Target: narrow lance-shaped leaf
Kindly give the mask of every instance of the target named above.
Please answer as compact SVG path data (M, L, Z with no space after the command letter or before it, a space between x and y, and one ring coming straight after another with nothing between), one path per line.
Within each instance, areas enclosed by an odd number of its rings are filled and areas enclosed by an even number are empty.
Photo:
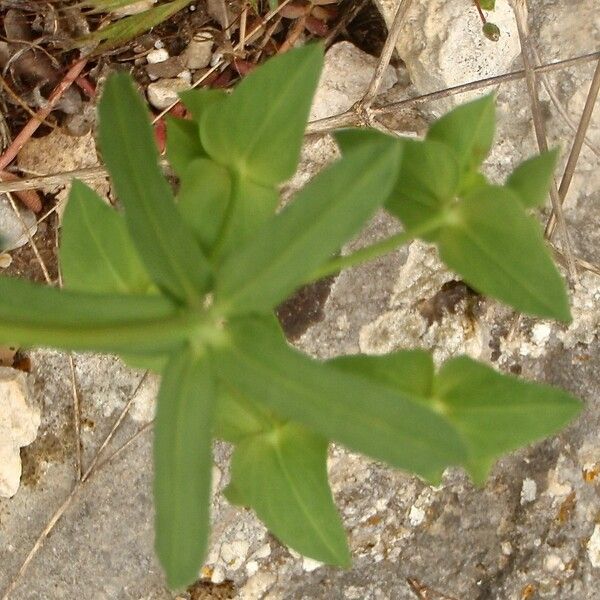
M298 163L305 126L323 62L323 51L320 45L312 44L278 56L245 77L229 98L211 105L203 111L200 130L202 143L212 158L263 185L278 184L292 176Z
M405 140L400 172L393 190L386 204L386 208L393 214L400 218L405 227L409 231L437 218L448 204L454 200L459 186L459 168L457 160L452 149L444 144L433 140L418 141ZM422 237L430 241L435 240L437 232Z
M231 499L252 507L271 532L287 545L304 555L326 563L348 567L351 562L344 529L334 503L328 481L326 464L327 458L327 441L300 426L289 423L264 433L243 439L236 447L231 461L231 483L235 494Z
M285 298L354 234L386 199L394 182L401 155L402 145L394 139L381 135L377 143L369 142L351 152L316 176L281 213L273 217L255 237L229 256L218 273L215 297L225 311L232 313L266 312Z
M564 321L570 321L568 299L564 283L547 249L539 225L526 212L514 193L506 188L487 186L478 188L455 207L454 218L442 231L437 239L441 258L449 267L460 274L470 286L482 293L500 300L523 312Z
M180 187L177 198L177 208L194 234L197 241L207 256L210 255L222 229L231 199L232 193L232 184L230 175L224 167L207 158L197 158L190 162L181 177Z
M215 420L215 436L232 443L236 443L248 437L261 434L283 424L281 420L276 417L273 412L261 403L253 402L235 390L225 381L220 381L218 387L218 399Z
M495 99L493 95L488 95L455 108L435 122L430 128L427 135L427 140L436 140L449 146L454 152L458 160L460 169L463 173L477 168L488 154L493 142L495 127Z
M216 400L215 385L207 355L197 356L189 347L175 355L165 369L157 402L157 412L154 429L154 464L155 468L154 491L156 518L156 549L171 588L179 588L193 583L198 577L207 546L209 528L212 461L212 433L214 409Z
M99 43L93 53L97 55L126 42L149 30L153 27L161 23L193 2L193 0L171 0L173 1L161 4L142 12L125 17L89 34L77 39L72 42L73 47L89 46L94 43ZM88 4L95 4L99 0L88 0ZM103 10L102 3L99 3L98 9Z
M188 119L169 117L166 120L166 129L167 133L166 144L166 152L168 160L173 169L179 177L183 176L192 161L201 158L206 158L206 154L201 144L199 134L199 129L196 122Z
M63 217L60 248L60 264L66 288L75 291L102 293L146 293L154 288L153 284L140 260L131 240L122 214L111 208L92 190L81 181L73 181L68 203Z
M367 377L399 392L412 394L445 418L457 431L468 451L468 457L464 464L478 484L484 483L490 468L501 455L518 447L554 433L576 415L582 406L577 400L562 390L539 384L520 380L515 377L500 373L467 357L460 357L447 361L436 376L431 354L417 350L396 352L385 356L368 356L360 355L337 358L331 361L332 366Z
M197 306L201 305L203 293L207 290L211 273L209 263L176 208L171 190L157 163L158 155L145 108L129 77L123 74L113 74L108 79L99 107L100 122L99 131L101 149L119 199L124 205L127 225L140 256L152 278L159 287L180 300Z
M200 121L205 110L214 104L220 103L226 99L228 95L224 90L218 89L190 89L179 94L181 101L190 113L193 119L199 127ZM201 131L198 128L198 136Z
M192 89L180 94L181 101L191 114L192 119L184 119L171 117L167 117L167 142L166 147L168 160L177 174L182 177L192 160L200 158L209 158L201 142L199 123L202 114L207 107L226 98L226 93L222 90L200 89Z
M338 369L315 361L290 348L271 320L256 317L230 322L233 345L221 349L213 362L220 378L252 400L263 403L281 416L301 423L328 439L337 441L352 449L434 480L438 478L445 467L452 464L462 464L466 457L465 450L457 434L442 417L403 394L394 392L363 377L343 373Z
M211 253L212 263L219 264L232 252L243 246L247 241L258 235L262 226L274 216L279 200L279 193L277 188L273 186L266 186L256 183L247 177L234 173L232 183L231 196L227 212L222 222L222 227Z
M477 483L483 483L492 463L505 453L557 432L581 411L581 403L565 391L545 385L521 380L515 377L499 373L490 368L467 357L460 357L446 362L438 374L434 388L434 397L443 407L444 413L462 434L468 445L470 458L467 466Z
M0 277L0 340L25 346L47 346L71 350L92 350L108 352L167 352L177 347L188 337L190 328L198 325L201 315L182 312L169 300L161 296L137 295L112 295L64 291L18 279Z
M551 150L530 158L519 165L508 178L506 185L516 193L519 199L525 208L532 208L542 204L547 197L558 157L558 150Z

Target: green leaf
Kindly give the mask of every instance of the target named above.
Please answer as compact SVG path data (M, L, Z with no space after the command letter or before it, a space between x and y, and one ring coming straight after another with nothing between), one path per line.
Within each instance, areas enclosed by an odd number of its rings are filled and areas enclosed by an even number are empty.
M431 396L434 374L434 367L432 358L429 352L422 350L406 350L379 356L357 355L342 356L328 361L331 365L357 375L365 376L390 386L404 394L411 396L426 397Z
M483 483L491 464L502 455L517 448L555 433L563 427L579 413L582 407L580 402L565 391L545 385L521 380L515 377L499 373L487 366L464 356L445 362L436 379L434 395L443 408L443 412L463 435L469 449L469 469L477 483Z
M234 174L232 185L232 194L226 217L223 221L223 226L211 255L213 262L218 264L233 251L241 247L249 240L256 236L262 226L272 218L275 213L279 199L278 190L272 186L263 186L243 177L238 174Z
M218 89L191 89L180 93L179 96L184 105L191 114L193 120L199 126L202 116L206 109L212 105L220 103L229 96L224 90Z
M63 217L60 250L60 264L66 288L71 290L98 293L146 293L154 287L131 241L122 215L110 207L92 190L83 183L75 180L72 185L68 203Z
M478 188L456 206L453 218L439 236L438 243L441 258L452 269L461 275L469 285L481 293L494 297L525 313L566 321L570 320L569 304L565 286L546 246L538 223L528 216L514 193L505 188L488 186Z
M491 368L466 357L451 359L445 363L438 374L434 375L433 361L429 353L417 350L397 352L382 356L351 356L332 359L331 365L369 378L401 393L411 394L442 416L456 429L469 453L465 464L478 484L484 483L491 466L500 456L521 446L554 433L575 416L582 406L578 401L562 390L518 379L495 371Z
M166 122L167 131L166 146L166 152L168 160L176 174L181 178L186 171L193 160L207 157L201 143L198 126L195 121L171 117L167 117Z
M196 158L190 163L181 178L181 183L178 195L178 208L187 225L194 233L197 241L207 255L211 253L224 223L230 201L232 190L232 184L230 176L226 169L213 161L205 158Z
M555 149L530 158L519 165L508 178L506 185L516 193L519 199L525 208L532 208L543 204L547 197L559 154L558 150Z
M233 498L251 506L273 534L287 545L304 555L328 564L350 567L350 558L345 532L333 500L327 477L327 441L297 425L287 424L262 434L246 438L237 445L232 458L231 467L232 484L235 489Z
M212 158L236 171L246 178L267 186L280 183L292 176L298 163L306 122L323 63L323 50L320 45L311 44L302 48L289 51L270 60L258 69L247 75L227 99L210 106L203 112L200 126L202 143Z
M463 463L466 457L465 450L456 432L436 413L405 395L372 382L368 378L343 372L332 366L315 361L290 348L272 320L255 317L230 322L233 345L221 348L214 361L220 379L257 403L262 403L283 417L301 423L328 439L334 440L352 449L421 475L431 480L437 480L446 466Z
M156 518L156 550L171 588L179 588L193 583L198 577L207 547L210 519L210 500L212 465L212 430L214 409L216 401L215 386L207 356L198 356L189 348L185 348L173 357L164 372L157 403L157 412L154 428L154 491Z
M220 382L218 388L218 401L215 428L216 436L229 442L236 443L250 436L258 435L281 424L280 420L275 417L272 412L262 405L251 401L232 388L225 382Z
M459 169L458 162L451 148L440 142L429 140L421 141L405 140L400 172L393 191L386 203L386 208L393 214L400 218L407 230L416 228L437 217L454 198L459 187ZM436 240L437 232L422 237L430 241Z
M90 9L91 14L103 12L109 12L117 9L136 4L140 0L83 0L81 4L83 8Z
M172 192L157 163L158 155L144 105L134 88L130 77L124 74L113 74L108 79L99 107L99 135L102 152L118 196L125 208L126 223L140 256L154 281L162 289L191 305L200 306L211 276L210 265L177 210L173 200Z
M169 354L153 353L143 353L135 354L122 352L118 355L130 368L137 369L147 370L157 374L161 374L167 365L169 360Z
M434 140L444 143L454 150L462 173L475 169L480 165L489 152L492 144L495 130L495 99L493 95L488 95L474 101L459 106L442 117L431 126L427 135L427 140Z
M306 185L286 208L273 218L246 244L230 255L218 273L215 298L229 314L267 311L284 299L362 226L365 222L386 199L393 183L401 155L401 144L382 135L378 143L366 143L321 172Z
M93 54L97 55L131 40L161 23L193 2L193 0L174 0L167 3L161 4L140 13L125 17L87 35L72 41L72 47L81 47L99 44L94 50ZM99 6L100 11L105 7ZM91 0L97 4L98 0Z
M170 301L164 297L156 295L113 295L64 291L18 279L0 277L0 341L29 346L47 346L71 350L90 350L109 352L164 352L173 350L189 336L190 329L199 323L202 317L193 313L183 313Z

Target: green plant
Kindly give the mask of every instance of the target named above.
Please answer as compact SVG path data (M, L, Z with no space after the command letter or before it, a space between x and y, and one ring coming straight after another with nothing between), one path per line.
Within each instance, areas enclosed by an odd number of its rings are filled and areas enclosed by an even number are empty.
M437 483L447 465L464 466L480 484L499 455L557 431L579 411L579 402L563 391L505 375L463 356L447 361L436 373L430 354L420 350L396 352L385 356L347 356L320 363L288 346L272 311L299 285L382 254L417 237L437 245L442 259L474 288L528 313L569 321L567 294L536 222L526 210L543 202L557 154L536 156L519 167L503 186L491 185L479 171L494 135L494 100L489 96L459 107L434 123L424 141L398 139L370 130L345 130L336 134L343 156L311 180L288 206L276 214L278 185L295 173L306 121L322 65L322 49L314 44L280 56L253 72L228 96L220 91L190 91L181 96L194 119L168 121L168 156L181 182L176 198L157 164L157 152L144 106L127 75L111 75L99 107L101 151L125 213L114 212L83 183L74 182L64 220L60 256L66 290L51 289L16 279L0 278L0 341L117 353L130 363L163 373L155 424L156 549L173 588L195 581L205 552L208 537L212 439L217 436L234 444L228 500L253 508L275 535L300 552L327 563L348 567L350 559L344 532L328 486L325 458L331 440ZM405 232L348 256L331 258L382 205L403 221Z

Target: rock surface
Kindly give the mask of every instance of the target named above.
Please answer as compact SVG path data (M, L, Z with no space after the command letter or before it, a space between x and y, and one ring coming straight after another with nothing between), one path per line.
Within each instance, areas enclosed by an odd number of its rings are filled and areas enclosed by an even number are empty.
M21 460L19 452L21 447L29 445L35 440L40 422L40 410L31 404L31 384L27 375L20 371L7 367L0 367L0 497L9 498L15 495L18 489L21 475Z
M598 338L600 285L598 277L585 272L573 294L573 324L569 327L528 319L516 320L511 311L487 300L474 299L454 284L446 289L457 296L439 294L457 278L443 267L430 247L419 243L342 274L335 280L321 320L297 342L306 352L322 358L360 351L379 352L405 346L430 347L437 361L464 351L505 370L564 387L585 400L586 410L579 420L558 436L512 454L499 461L484 489L475 489L462 471L448 470L440 487L429 487L417 479L334 446L328 459L331 484L350 539L354 562L351 570L341 571L316 564L283 548L249 512L229 506L218 493L213 498L213 534L210 552L194 592L170 593L166 588L152 549L151 429L143 428L152 414L152 381L141 389L94 475L79 490L9 598L16 599L79 597L83 600L114 599L234 598L248 600L416 600L415 585L423 590L421 597L484 600L597 600L600 571L600 529L597 522L600 503L600 402L600 342ZM67 356L58 352L37 351L31 355L36 382L35 399L45 406L40 436L25 452L23 485L14 499L0 501L0 591L6 588L41 531L74 487L74 435L70 427L71 401ZM116 358L77 355L76 372L82 403L84 465L88 463L140 381L141 373L128 371ZM532 32L544 61L596 50L600 39L596 0L559 3L554 0L530 1ZM499 124L496 145L486 165L490 177L501 182L516 163L535 151L528 100L521 81L501 86L498 99ZM579 257L600 263L598 156L585 147L566 206L568 222ZM549 80L574 120L579 118L581 88L589 85L593 64L550 75ZM352 250L397 232L399 224L382 213L344 251ZM295 186L300 186L336 152L309 141ZM550 143L572 139L572 133L542 91ZM228 446L215 444L215 492L227 485ZM333 88L334 104L322 114L343 110ZM362 88L346 99L347 107L360 98ZM103 460L131 440L108 464ZM461 23L470 3L448 2L462 6ZM427 106L441 113L441 103Z
M511 64L520 54L519 40L513 12L508 0L497 0L495 9L488 17L501 29L501 36L497 42L490 41L482 34L482 24L473 2L449 2L445 0L414 0L407 14L405 24L400 33L396 47L399 55L407 66L413 83L420 93L427 93L507 72ZM375 0L389 26L392 22L399 3L394 0Z
M171 78L169 79L163 79L150 83L147 87L147 94L149 102L157 109L162 110L167 108L178 101L178 94L191 88L189 81L182 78Z
M31 236L35 234L37 230L37 220L35 214L28 209L22 206L18 206L20 218L15 213L7 196L0 193L0 252L9 251L20 247L26 244Z

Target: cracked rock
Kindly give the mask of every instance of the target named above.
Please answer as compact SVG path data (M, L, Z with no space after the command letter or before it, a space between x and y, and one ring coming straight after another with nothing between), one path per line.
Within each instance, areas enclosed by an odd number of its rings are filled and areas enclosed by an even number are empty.
M0 367L0 497L11 497L15 495L19 487L21 472L20 448L29 444L35 440L40 422L40 410L29 403L31 388L29 378L25 373L6 367Z

